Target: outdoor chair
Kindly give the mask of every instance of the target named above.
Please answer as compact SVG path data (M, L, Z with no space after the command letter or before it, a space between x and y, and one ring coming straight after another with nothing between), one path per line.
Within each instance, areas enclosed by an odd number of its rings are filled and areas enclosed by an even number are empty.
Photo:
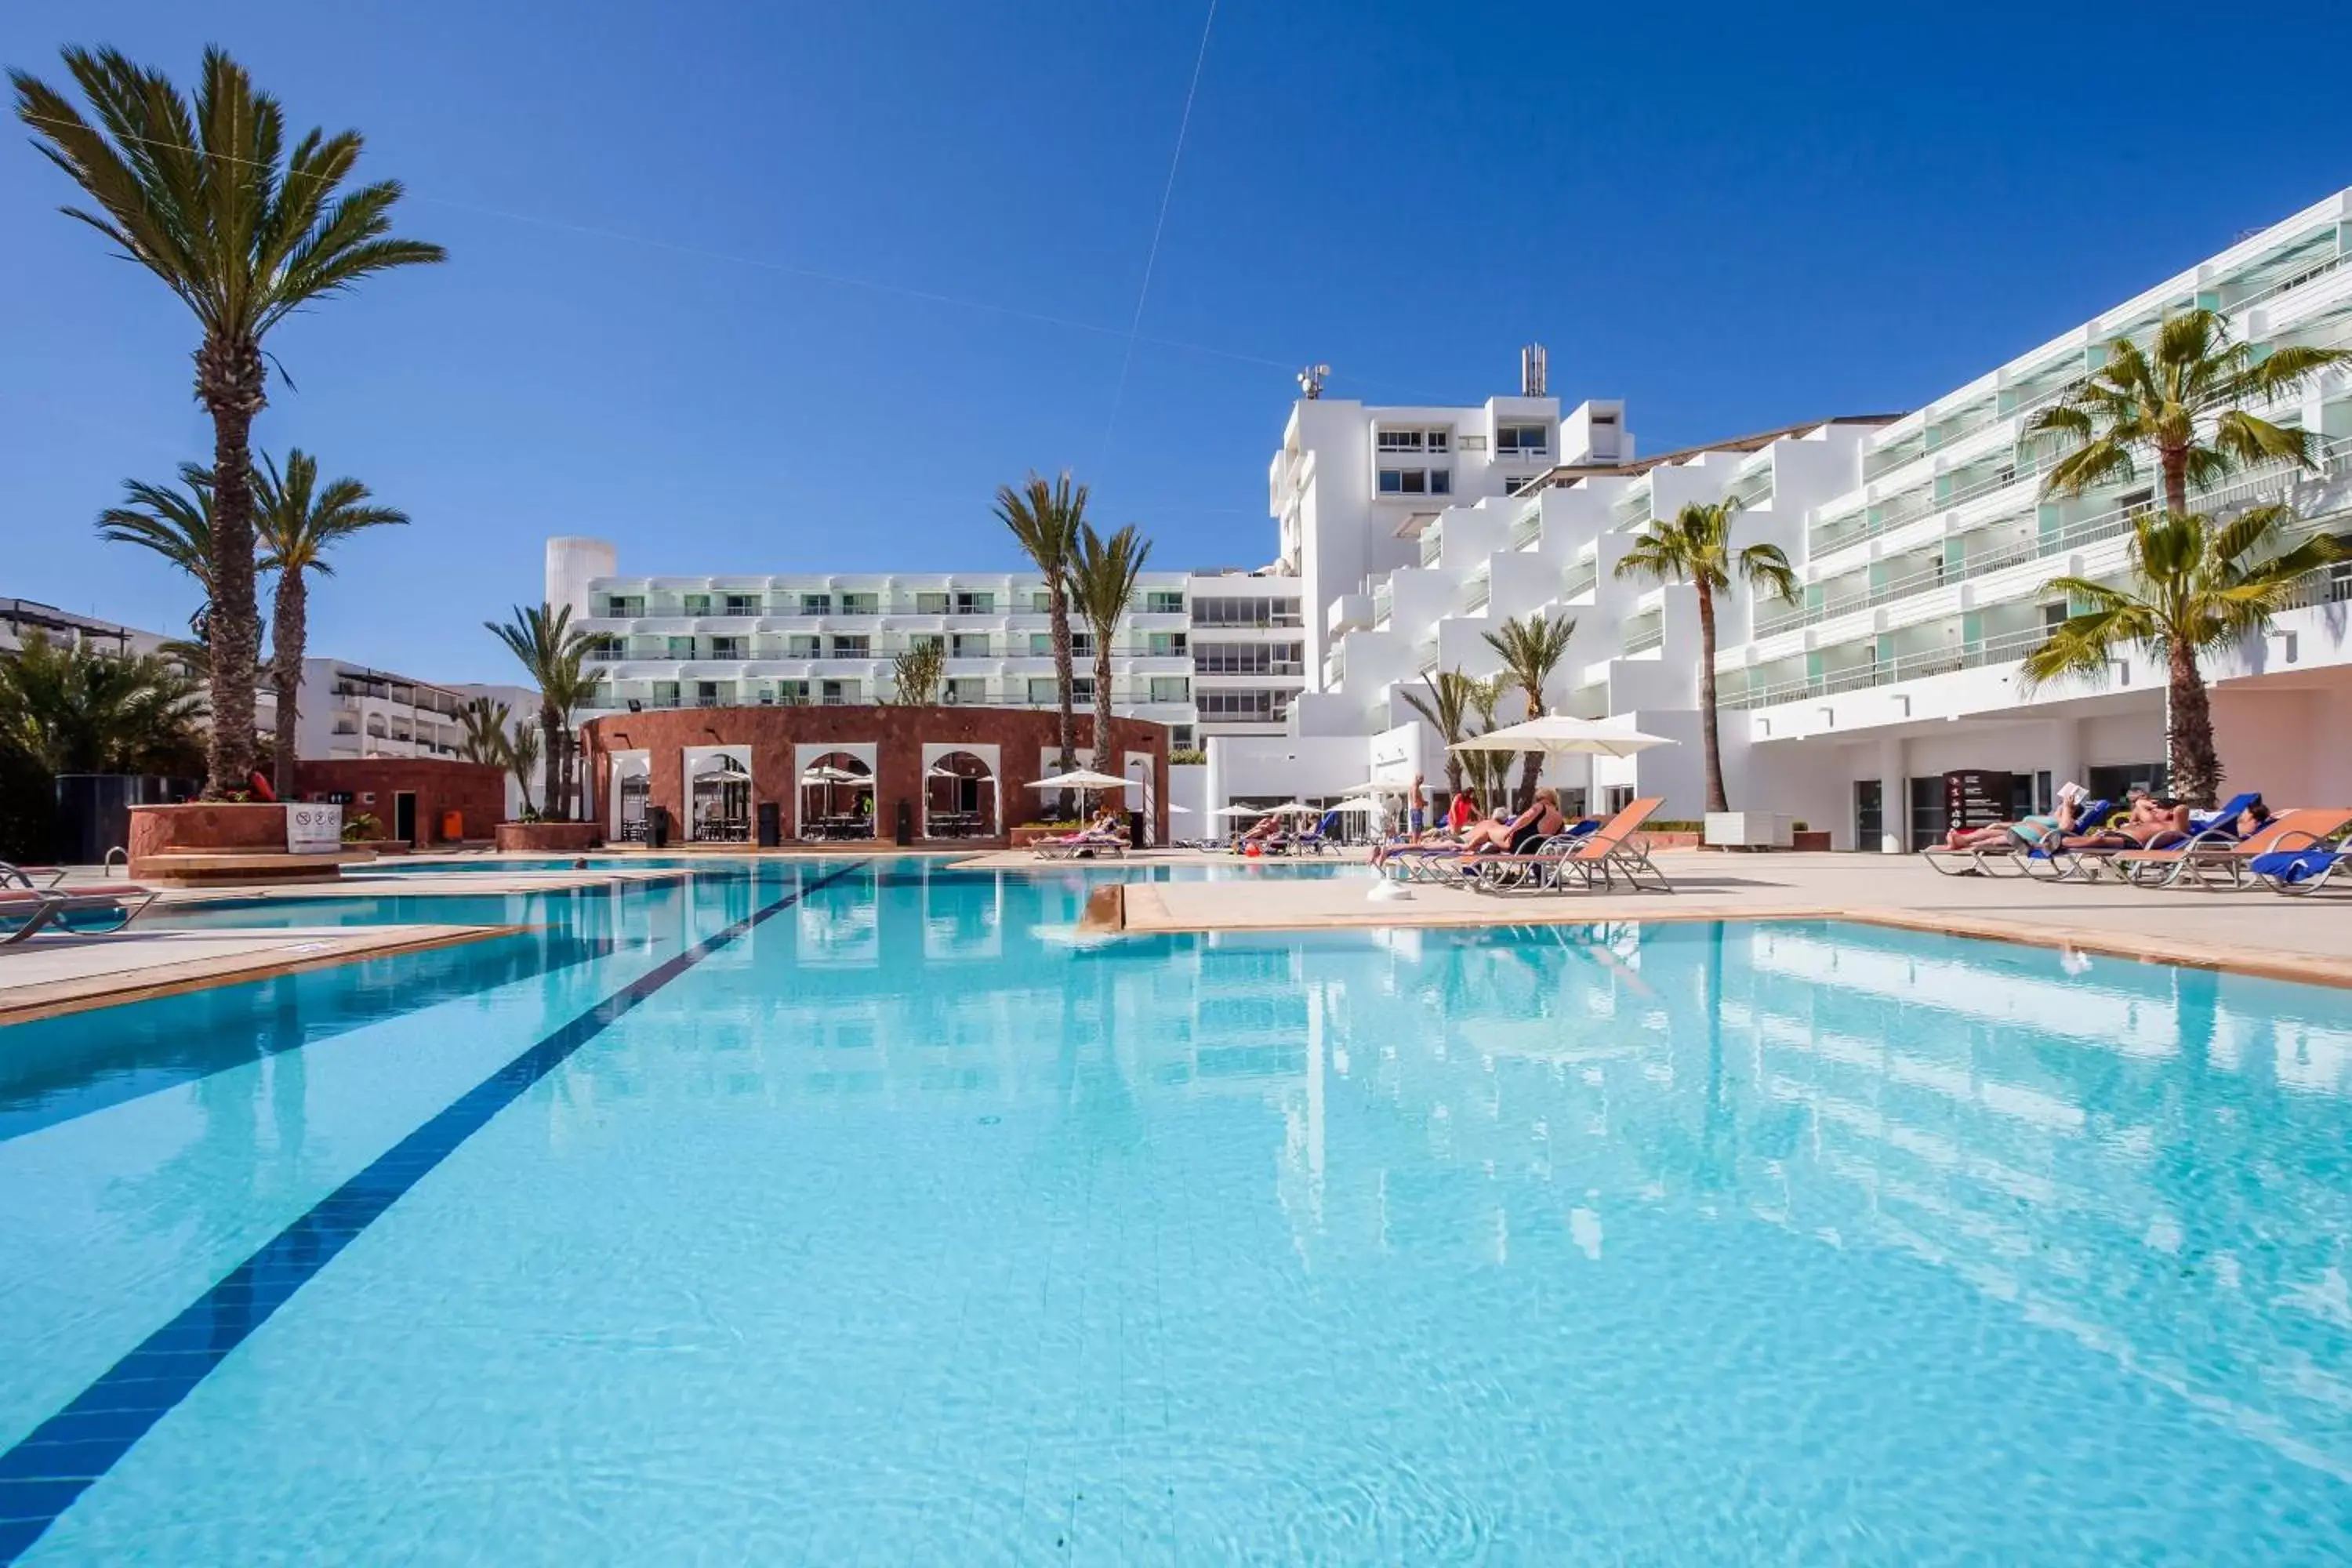
M0 921L16 921L0 940L0 945L14 945L46 929L74 935L108 935L131 925L160 896L159 890L131 883L82 885L55 883L42 888L0 886Z
M2263 828L2242 839L2222 826L2206 829L2164 848L2124 852L2113 858L2127 879L2139 888L2172 888L2185 882L2200 890L2238 889L2245 886L2247 872L2255 859L2290 846L2309 847L2336 839L2352 824L2352 809L2294 808L2274 815Z
M1573 882L1580 890L1591 890L1596 884L1612 888L1620 876L1631 890L1675 891L1671 883L1651 859L1643 842L1636 836L1643 824L1664 804L1662 796L1633 800L1604 824L1584 835L1558 837L1547 844L1565 841L1565 847L1552 854L1542 848L1528 855L1491 855L1473 857L1477 889L1482 891L1559 890Z

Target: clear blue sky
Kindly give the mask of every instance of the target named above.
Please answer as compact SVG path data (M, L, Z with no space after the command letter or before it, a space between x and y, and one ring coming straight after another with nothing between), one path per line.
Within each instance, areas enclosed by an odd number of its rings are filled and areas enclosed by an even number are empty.
M409 184L402 227L449 247L446 267L379 279L272 337L287 372L257 432L268 450L299 444L415 514L415 526L353 545L312 603L313 648L440 679L509 678L479 621L538 593L546 534L613 537L625 569L684 572L1010 566L1014 558L987 509L996 483L1068 464L1094 485L1099 519L1143 524L1163 565L1261 564L1273 550L1263 479L1301 363L1328 361L1333 395L1464 403L1513 389L1518 344L1544 341L1559 395L1623 395L1647 450L1835 412L1906 408L2352 180L2338 94L2315 68L2352 46L2352 14L2302 6L2282 20L2164 3L2089 14L1913 7L1601 7L1223 0L1130 362L1129 336L1206 5L622 5L607 0L343 5L86 0L0 12L0 60L55 76L60 43L110 43L188 79L206 41L230 47L304 126L362 129L369 171ZM188 393L192 321L158 284L55 212L67 183L16 135L0 140L0 591L155 627L179 626L192 595L161 566L90 531L122 481L209 454L209 430Z

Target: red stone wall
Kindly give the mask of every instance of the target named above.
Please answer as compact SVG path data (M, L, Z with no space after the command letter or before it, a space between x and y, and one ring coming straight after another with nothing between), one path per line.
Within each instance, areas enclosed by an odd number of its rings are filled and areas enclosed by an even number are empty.
M992 744L999 749L998 805L1001 828L1036 818L1046 803L1043 793L1030 787L1042 774L1035 759L1056 741L1057 715L1050 710L974 707L814 706L689 709L602 716L583 726L583 744L599 820L609 824L610 752L642 751L652 753L649 805L667 810L677 843L686 819L682 756L688 748L731 746L750 752L754 826L760 802L778 803L786 840L798 835L797 747L876 746L877 833L886 843L894 837L898 802L907 802L917 833L922 825L923 746ZM1150 787L1153 842L1167 843L1169 730L1165 725L1139 720L1113 719L1113 772L1122 772L1126 752L1148 752L1153 760ZM1074 749L1077 767L1087 767L1092 751L1092 715L1080 713Z
M337 760L299 760L296 768L296 794L304 800L323 800L332 794L348 792L352 798L344 807L346 820L362 812L377 818L379 837L389 838L394 829L395 794L408 791L415 794L417 843L426 845L455 841L441 835L443 812L455 809L463 816L457 838L478 841L490 839L498 824L505 818L506 772L496 765L436 758L373 758Z
M131 806L128 849L132 863L175 849L197 849L219 852L253 851L284 853L286 847L285 808L281 804L220 804Z

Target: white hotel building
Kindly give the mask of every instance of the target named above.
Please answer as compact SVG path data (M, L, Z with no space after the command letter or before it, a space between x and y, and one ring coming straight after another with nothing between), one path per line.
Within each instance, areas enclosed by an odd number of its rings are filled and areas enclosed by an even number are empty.
M2063 501L2042 493L2050 453L2019 440L2023 424L2100 364L2116 337L2147 338L2167 311L2206 305L2252 343L2352 346L2352 190L2272 226L1906 415L1825 418L1703 448L1638 458L1619 403L1499 397L1477 407L1378 407L1319 397L1297 402L1269 477L1284 559L1306 585L1308 684L1278 739L1222 739L1210 745L1210 800L1348 791L1366 778L1442 777L1442 750L1402 698L1440 667L1489 676L1500 664L1482 636L1515 615L1570 616L1577 628L1547 703L1682 742L1622 761L1561 759L1546 776L1601 807L1637 795L1664 795L1666 818L1700 813L1696 605L1692 589L1615 578L1634 533L1688 501L1739 500L1735 543L1778 543L1803 581L1801 603L1756 602L1743 585L1718 602L1720 731L1733 805L1801 818L1844 847L1911 848L1939 826L1946 771L2010 772L2019 805L2074 776L2103 792L2153 776L2164 759L2162 667L2127 652L2099 679L2023 689L2017 664L2067 607L2045 585L2061 574L2121 580L2130 517L2149 501L2152 475ZM2207 662L2226 783L2284 803L2352 798L2352 574L2326 577L2263 637ZM2260 500L2292 500L2310 527L2352 532L2352 374L2335 371L2261 413L2313 433L2316 469L2252 468L2198 500L2223 513Z
M922 639L940 643L945 655L942 701L952 704L1048 708L1059 704L1044 584L1033 574L920 573L692 576L622 575L610 542L559 537L547 544L546 602L572 607L574 621L593 636L598 693L581 717L626 709L779 704L859 705L893 699L892 660ZM1118 713L1171 725L1175 747L1194 747L1208 736L1278 736L1307 674L1299 582L1282 574L1145 572L1112 645L1113 704ZM1082 621L1075 625L1076 702L1091 713L1093 647Z

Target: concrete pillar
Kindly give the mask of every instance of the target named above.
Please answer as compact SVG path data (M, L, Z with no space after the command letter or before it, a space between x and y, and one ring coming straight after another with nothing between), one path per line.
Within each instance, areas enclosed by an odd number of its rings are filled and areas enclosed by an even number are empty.
M2067 782L2087 783L2083 777L2084 763L2081 720L2062 718L2049 721L2043 749L2047 767L2051 773L2053 792Z
M1877 772L1882 797L1882 835L1878 847L1881 853L1900 854L1907 850L1909 826L1909 804L1906 772L1906 743L1900 737L1889 736L1879 741Z

